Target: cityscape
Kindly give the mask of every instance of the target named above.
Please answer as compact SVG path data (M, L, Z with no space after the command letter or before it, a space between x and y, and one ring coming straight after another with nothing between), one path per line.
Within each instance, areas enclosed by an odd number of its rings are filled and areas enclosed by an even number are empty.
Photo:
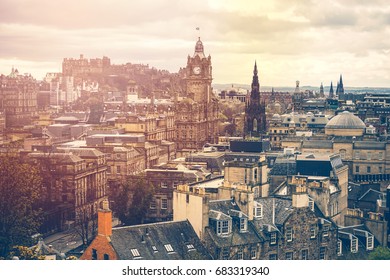
M2 63L0 77L0 260L369 260L390 259L390 87L388 74L381 65L367 75L367 85L361 77L357 62L354 67L326 66L325 59L320 62L321 67L294 71L287 69L284 78L280 68L272 68L267 57L243 55L237 66L221 62L216 42L203 27L191 26L190 44L177 44L186 48L186 56L177 52L165 67L148 59L117 62L110 55L92 56L86 52L73 57L61 57L61 70L46 71L41 80L35 65L28 69L21 59L14 59L15 64ZM293 21L301 28L303 14L296 12L302 7L298 4ZM214 14L220 7L217 1L210 1ZM112 49L106 46L106 53L115 53L116 46L113 42ZM358 16L364 8L357 4L354 15ZM176 69L166 70L173 61L178 63ZM282 14L281 1L273 8ZM4 55L0 60L5 61L8 47L4 47ZM342 25L352 18L343 18ZM331 1L338 7L340 1ZM232 76L236 69L237 79Z

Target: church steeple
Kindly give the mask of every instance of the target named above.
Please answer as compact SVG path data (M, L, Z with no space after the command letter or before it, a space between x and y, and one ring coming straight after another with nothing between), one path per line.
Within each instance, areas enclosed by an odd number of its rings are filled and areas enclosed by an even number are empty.
M201 42L200 37L198 37L198 41L196 42L194 56L192 57L199 56L201 58L205 58L204 49L202 41Z
M344 90L342 76L340 73L339 89L338 95L339 94L344 94Z
M334 97L334 93L333 86L332 82L331 82L329 94L329 98L333 98Z
M322 83L321 82L320 89L320 97L324 97L324 88Z

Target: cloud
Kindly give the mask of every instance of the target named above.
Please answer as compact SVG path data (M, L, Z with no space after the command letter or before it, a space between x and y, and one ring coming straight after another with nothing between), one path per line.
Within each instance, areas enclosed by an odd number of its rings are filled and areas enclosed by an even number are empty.
M336 77L342 72L352 76L348 80L362 83L364 76L373 78L368 79L371 83L390 84L385 78L389 63L390 9L386 1L332 0L328 1L310 0L266 0L258 1L210 0L186 1L172 0L116 1L90 0L79 1L19 0L1 0L0 5L1 16L0 21L0 60L4 62L0 67L0 73L8 73L10 63L19 63L29 68L20 71L42 72L45 65L52 69L60 67L63 57L77 57L82 53L89 58L107 56L115 63L144 63L174 72L185 65L187 55L193 53L196 37L201 36L205 46L205 52L212 55L215 82L250 82L253 63L256 58L260 63L264 83L287 85L294 84L295 80L305 78L308 83L318 84L322 81L329 80L332 72ZM195 31L195 27L200 27L200 32ZM373 65L382 65L378 69Z

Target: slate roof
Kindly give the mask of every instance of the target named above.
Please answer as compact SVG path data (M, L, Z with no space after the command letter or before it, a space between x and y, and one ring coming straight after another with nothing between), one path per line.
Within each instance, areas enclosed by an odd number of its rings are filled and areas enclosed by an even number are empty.
M285 176L290 175L295 175L296 173L296 162L294 158L287 158L278 157L275 161L273 166L269 174L272 175L281 175Z
M112 229L111 244L118 255L119 259L126 260L140 259L145 260L161 260L204 259L212 259L212 258L199 239L194 230L188 221L179 221L177 222L165 222L115 228Z
M290 215L292 211L292 203L291 199L283 198L275 198L268 197L264 198L257 198L255 201L263 206L263 218L254 218L253 222L256 227L261 231L264 225L283 225L284 223ZM275 209L274 220L276 222L273 222L273 209Z
M240 232L239 226L233 220L232 231L230 234L224 235L217 235L214 227L206 227L206 233L212 240L214 244L219 247L228 247L235 246L258 243L262 241L261 237L259 237L252 225L248 221L247 230L244 232ZM215 200L209 202L209 217L213 219L217 219L226 220L227 217L239 217L241 212L239 208L236 203L232 203L232 200ZM246 217L244 213L242 213L241 216Z

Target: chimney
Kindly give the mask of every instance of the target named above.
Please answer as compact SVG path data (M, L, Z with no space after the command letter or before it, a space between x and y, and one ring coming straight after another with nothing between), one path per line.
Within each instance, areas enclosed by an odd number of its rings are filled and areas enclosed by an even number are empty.
M98 235L109 237L112 235L112 212L109 208L109 204L108 200L103 200L102 207L102 208L98 210Z
M297 186L294 193L292 195L292 206L295 208L300 208L309 207L309 198L307 193L306 186Z

